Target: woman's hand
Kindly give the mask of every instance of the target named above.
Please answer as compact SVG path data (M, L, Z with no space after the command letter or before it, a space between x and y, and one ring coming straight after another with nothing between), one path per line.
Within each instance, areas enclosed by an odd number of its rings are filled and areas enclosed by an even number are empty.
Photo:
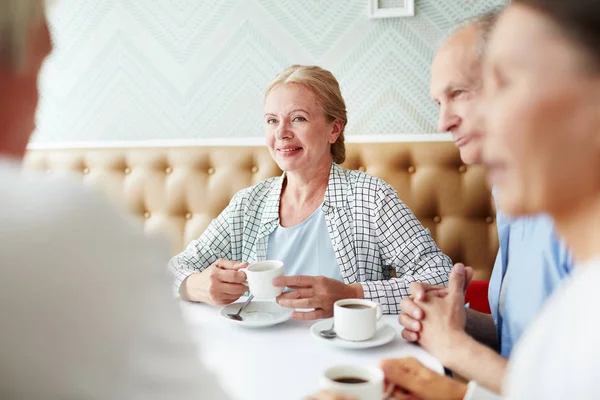
M413 358L405 358L401 359L393 359L385 360L380 364L387 382L396 386L391 398L404 400L409 399L438 400L463 400L467 390L467 385L435 372L422 365L419 361Z
M333 317L333 304L338 300L349 298L364 298L362 287L360 284L355 284L349 285L334 279L321 276L308 276L298 275L296 276L283 276L275 278L272 283L276 286L292 288L292 290L284 293L277 297L277 303L284 307L291 308L314 308L314 311L304 312L300 312L296 311L292 314L292 318L300 320L310 320Z
M182 299L197 302L202 302L213 305L224 305L229 304L239 299L249 288L242 283L246 281L246 274L237 270L247 267L248 263L221 259L219 259L205 270L201 272L192 274L185 279L182 284L180 290Z

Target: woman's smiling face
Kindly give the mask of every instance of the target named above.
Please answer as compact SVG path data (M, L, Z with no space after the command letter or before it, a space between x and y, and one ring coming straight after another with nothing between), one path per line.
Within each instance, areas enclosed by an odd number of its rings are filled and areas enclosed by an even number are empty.
M283 171L296 171L332 163L331 146L337 139L343 126L339 121L329 121L325 116L312 91L301 85L291 84L277 86L270 91L265 100L265 132L266 140L271 156Z

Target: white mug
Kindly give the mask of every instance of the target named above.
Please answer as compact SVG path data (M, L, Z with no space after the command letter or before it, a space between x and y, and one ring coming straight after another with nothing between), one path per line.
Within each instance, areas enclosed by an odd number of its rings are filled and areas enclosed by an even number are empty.
M243 272L247 275L247 280L244 284L248 286L251 294L257 299L271 299L280 295L283 291L284 287L277 287L272 284L272 280L277 277L283 275L284 271L284 264L282 261L272 260L267 260L254 263L245 268L238 270Z
M380 368L355 366L336 366L326 370L321 377L320 388L334 394L339 395L350 396L358 400L383 400L388 398L391 393L384 393L384 373ZM389 387L389 392L393 391L393 387Z
M380 304L368 300L360 299L345 299L334 302L334 330L339 338L350 341L364 341L372 338L376 332L377 321L381 319L382 313L382 309Z

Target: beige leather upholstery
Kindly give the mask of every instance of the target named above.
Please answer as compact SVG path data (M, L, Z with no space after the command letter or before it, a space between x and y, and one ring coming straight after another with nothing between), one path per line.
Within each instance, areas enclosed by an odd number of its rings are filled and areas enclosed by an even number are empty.
M67 173L79 175L86 184L98 189L135 216L145 219L147 232L164 232L171 242L174 253L179 252L193 239L199 236L208 224L227 204L235 192L281 172L272 160L265 147L218 147L124 148L29 150L25 163L26 169L42 171L54 175ZM484 181L483 168L463 165L453 144L449 142L428 142L424 143L355 143L347 145L347 159L343 166L349 169L360 169L383 179L397 189L400 197L431 232L439 247L455 262L463 262L476 270L475 279L488 279L492 268L498 245L496 232L493 203Z

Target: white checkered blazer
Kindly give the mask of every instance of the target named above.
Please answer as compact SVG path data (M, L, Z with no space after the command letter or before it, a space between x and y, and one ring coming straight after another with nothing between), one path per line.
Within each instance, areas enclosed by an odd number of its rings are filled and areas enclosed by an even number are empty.
M451 259L441 252L427 230L420 223L409 208L399 199L395 190L382 180L359 171L346 170L334 163L331 168L329 181L322 207L338 263L346 284L362 283L365 298L381 303L384 313L399 313L400 300L409 295L408 286L415 281L446 285L452 265ZM176 277L176 288L189 274L203 270L220 258L241 261L254 262L266 259L268 238L279 224L279 202L284 176L271 178L238 192L227 206L198 239L191 242L185 250L170 261L170 266ZM395 269L397 277L391 277Z

